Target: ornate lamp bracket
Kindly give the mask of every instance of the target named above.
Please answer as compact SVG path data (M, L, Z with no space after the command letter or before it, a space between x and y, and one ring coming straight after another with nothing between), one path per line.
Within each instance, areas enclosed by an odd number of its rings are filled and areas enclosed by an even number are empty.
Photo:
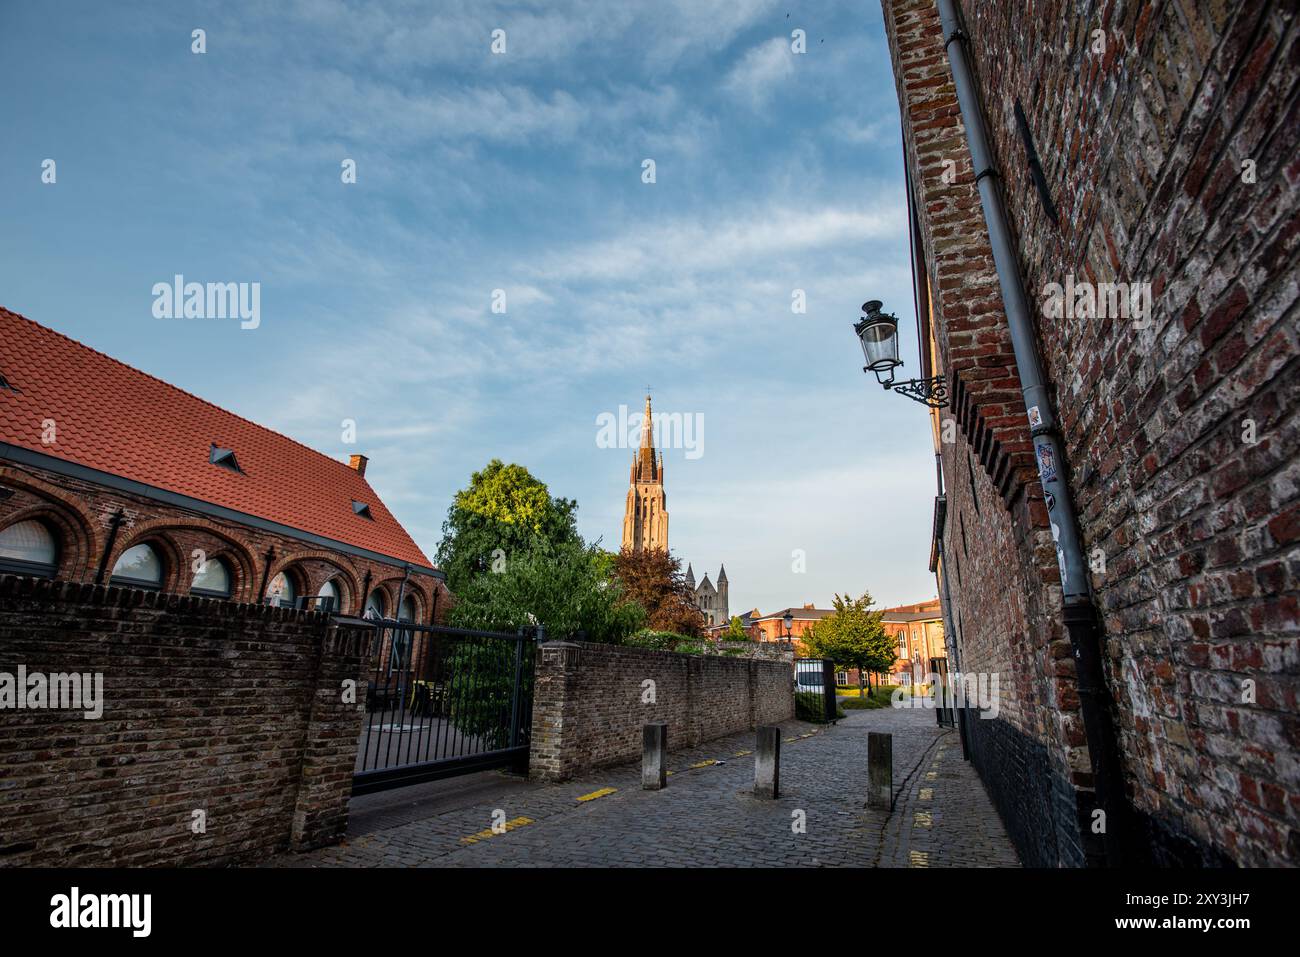
M894 390L911 398L931 408L942 408L949 405L949 392L945 377L939 376L934 378L918 379L913 379L895 383L886 383L885 388Z

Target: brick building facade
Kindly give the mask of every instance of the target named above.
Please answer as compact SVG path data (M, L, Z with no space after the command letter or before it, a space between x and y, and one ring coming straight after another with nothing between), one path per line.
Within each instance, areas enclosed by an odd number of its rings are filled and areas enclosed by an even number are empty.
M951 398L933 423L941 471L932 566L938 573L955 670L1000 673L999 716L964 721L969 751L1026 863L1050 866L1108 862L1257 865L1300 862L1300 723L1296 714L1300 541L1297 308L1300 189L1300 39L1294 5L1195 1L1005 4L964 0L959 30L946 35L934 0L881 0L901 106L924 376L945 375ZM1074 646L1063 620L1061 572L1019 374L979 183L991 176L1001 196L1064 453L1049 475L1072 494L1099 630L1104 709L1121 781L1122 814L1096 835L1097 769L1106 767L1085 726ZM1150 297L1150 313L1093 318L1080 291L1081 314L1051 307L1052 283L1071 291L1105 282ZM974 170L967 133L979 116L963 115L954 80L952 44L962 44L990 148L991 167Z
M318 608L357 617L372 612L422 622L440 619L450 599L441 575L384 506L365 478L367 458L357 455L346 465L210 404L9 311L0 312L0 571L73 581L151 589L165 593Z
M890 672L890 680L899 684L925 684L931 672L934 660L946 657L945 637L939 600L933 600L883 609L881 619L882 629L896 641L898 658ZM850 683L856 683L856 676L852 676Z

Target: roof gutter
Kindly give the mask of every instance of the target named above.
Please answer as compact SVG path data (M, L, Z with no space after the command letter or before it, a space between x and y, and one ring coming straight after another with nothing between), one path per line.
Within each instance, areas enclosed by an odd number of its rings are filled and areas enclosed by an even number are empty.
M1082 718L1091 761L1098 804L1105 812L1103 840L1108 865L1122 864L1122 831L1127 817L1118 750L1101 663L1101 635L1092 598L1072 494L1066 479L1066 463L1058 425L1037 349L1036 331L1024 290L1017 252L1012 243L1006 212L997 183L999 177L985 133L984 117L967 52L968 38L955 0L937 0L944 38L1006 312L1006 316L1057 555L1063 595L1063 621L1071 642Z

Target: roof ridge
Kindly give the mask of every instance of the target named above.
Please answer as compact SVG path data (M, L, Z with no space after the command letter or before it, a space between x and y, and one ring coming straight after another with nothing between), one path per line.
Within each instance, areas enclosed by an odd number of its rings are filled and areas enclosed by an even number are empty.
M52 328L0 305L0 313L4 313L31 324L78 347L162 385L171 390L195 400L222 414L239 420L257 429L272 434L340 467L356 473L349 465L290 436L247 418L145 371L120 360ZM373 494L373 488L363 474L356 474Z

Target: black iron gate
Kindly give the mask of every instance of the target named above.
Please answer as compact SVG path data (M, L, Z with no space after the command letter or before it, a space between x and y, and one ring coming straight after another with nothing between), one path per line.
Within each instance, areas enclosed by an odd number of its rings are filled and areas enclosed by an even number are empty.
M366 691L365 716L358 746L353 793L360 794L497 767L527 768L536 634L479 631L384 620L373 622L372 667Z

